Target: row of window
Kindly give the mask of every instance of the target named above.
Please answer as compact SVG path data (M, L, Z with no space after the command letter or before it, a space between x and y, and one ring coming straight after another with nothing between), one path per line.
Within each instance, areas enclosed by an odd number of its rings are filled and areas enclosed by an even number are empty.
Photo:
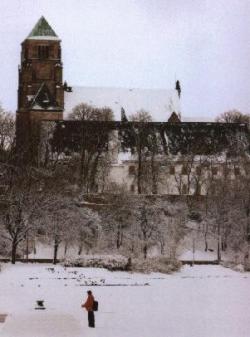
M239 167L230 168L228 167L223 167L223 173L224 175L228 175L232 173L236 176L238 176L241 174L240 169ZM190 174L190 168L186 167L188 166L183 165L181 170L181 174L183 175L187 175ZM211 171L212 175L218 175L219 171L220 173L220 168L218 167L211 167ZM195 168L195 172L197 175L201 175L202 173L202 168L199 166ZM169 172L172 176L173 175L176 173L176 170L174 166L171 166ZM207 172L208 170L206 167L204 171Z
M51 55L51 51L53 55L53 46L43 45L39 45L33 52L33 56L37 56L40 59L48 59ZM57 53L57 58L60 59L61 57L61 50L62 49L58 48ZM25 58L28 59L28 48L26 48L25 51Z
M224 175L229 175L230 173L234 173L235 176L237 176L241 174L240 169L239 167L235 167L232 169L233 168L224 167L223 170ZM183 165L181 170L181 174L184 175L188 175L190 172L190 168L186 167L188 166ZM130 165L129 168L129 175L135 175L136 171L136 167L134 165ZM177 173L176 170L175 166L170 166L169 169L169 173L170 175L174 175ZM217 175L219 172L219 167L211 167L212 176L213 175ZM195 171L197 175L201 175L202 171L202 168L199 166L198 165L195 169Z
M181 194L185 195L188 194L188 188L186 184L183 184L181 190ZM198 185L196 187L195 193L196 195L200 195L201 193L201 187L202 186ZM133 193L135 192L135 186L136 185L132 184L130 186L130 192Z

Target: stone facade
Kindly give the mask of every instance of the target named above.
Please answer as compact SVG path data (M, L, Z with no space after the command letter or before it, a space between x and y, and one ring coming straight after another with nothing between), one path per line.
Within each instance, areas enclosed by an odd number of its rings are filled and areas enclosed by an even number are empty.
M18 105L17 116L26 116L31 119L56 120L63 118L64 100L64 89L62 81L62 75L63 68L61 58L61 48L59 39L50 27L45 19L42 17L29 35L22 44L21 57L21 63L19 69Z

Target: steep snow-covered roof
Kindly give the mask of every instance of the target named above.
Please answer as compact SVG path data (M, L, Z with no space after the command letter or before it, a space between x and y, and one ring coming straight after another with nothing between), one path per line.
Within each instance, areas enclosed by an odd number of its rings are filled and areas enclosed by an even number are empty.
M81 87L77 86L72 88L72 92L65 92L65 118L70 113L75 106L83 102L98 107L109 107L114 111L116 121L121 119L121 107L124 108L127 116L136 112L142 109L151 113L154 121L167 121L172 112L180 113L180 106L178 94L176 90L154 89L142 89L132 88L128 89L122 88L108 88L86 87Z

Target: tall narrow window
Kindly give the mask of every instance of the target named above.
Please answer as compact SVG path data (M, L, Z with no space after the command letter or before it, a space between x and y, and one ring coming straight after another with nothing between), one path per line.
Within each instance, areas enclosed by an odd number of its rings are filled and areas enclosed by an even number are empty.
M188 169L186 165L183 165L182 168L182 175L187 175L188 173Z
M188 185L184 184L182 186L182 194L184 195L188 194L188 191L187 186Z
M201 168L202 167L198 166L196 168L196 173L199 177L201 174Z
M28 49L26 46L24 54L24 57L27 61L28 57Z
M201 188L200 184L197 184L195 192L196 195L201 195Z
M41 59L47 59L49 56L49 46L47 46L41 45L43 46L38 46L38 57Z
M214 176L218 174L218 167L212 167L211 171L212 169L212 175Z
M239 176L240 174L240 168L239 167L235 167L234 170L234 172L235 176Z
M59 46L58 51L58 59L61 59L61 48Z
M223 170L225 178L226 177L230 174L230 168L228 166L224 166Z
M175 167L174 166L170 166L169 171L170 175L174 175L175 173Z
M129 175L135 175L135 167L136 166L133 165L129 166Z

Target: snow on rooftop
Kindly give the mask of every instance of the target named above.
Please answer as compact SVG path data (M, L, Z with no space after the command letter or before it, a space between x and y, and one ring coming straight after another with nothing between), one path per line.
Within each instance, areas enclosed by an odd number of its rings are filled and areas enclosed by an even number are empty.
M214 122L214 119L210 117L204 116L202 116L196 115L192 117L188 116L182 115L181 121L184 122Z
M56 36L33 36L26 38L29 40L47 40L45 41L49 40L58 41L62 41Z
M117 88L109 88L83 87L77 86L72 88L72 92L65 92L65 116L66 118L75 106L83 102L98 107L109 107L113 110L116 120L120 120L121 116L121 108L124 108L127 116L128 116L142 109L151 113L154 121L167 121L173 111L180 114L180 104L178 94L176 90L157 89Z

